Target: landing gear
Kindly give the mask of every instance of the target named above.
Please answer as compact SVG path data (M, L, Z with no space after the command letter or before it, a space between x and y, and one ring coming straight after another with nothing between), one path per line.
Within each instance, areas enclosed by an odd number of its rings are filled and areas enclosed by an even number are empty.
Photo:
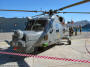
M67 41L68 45L71 45L71 40L69 40Z
M65 43L66 42L68 43L65 45L71 45L71 41L68 37L64 37L62 38L64 41L61 41ZM65 40L66 40L67 41L65 41Z

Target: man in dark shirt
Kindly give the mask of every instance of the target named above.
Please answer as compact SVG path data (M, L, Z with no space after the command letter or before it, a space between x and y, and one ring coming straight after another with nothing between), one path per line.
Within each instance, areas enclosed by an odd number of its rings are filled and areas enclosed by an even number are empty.
M82 29L81 24L79 27L80 29L80 35L82 31Z

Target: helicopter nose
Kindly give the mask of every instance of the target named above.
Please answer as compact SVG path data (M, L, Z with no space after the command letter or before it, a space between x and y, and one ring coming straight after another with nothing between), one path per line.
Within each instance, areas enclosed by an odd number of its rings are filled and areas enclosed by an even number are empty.
M17 44L19 45L17 46L24 47L25 47L25 42L21 40L19 40Z
M22 39L23 37L23 32L21 30L18 30L14 31L14 36L19 39Z
M18 47L16 46L21 47L26 47L25 44L25 42L21 40L17 41L18 42L11 41L10 44L13 48L15 46Z

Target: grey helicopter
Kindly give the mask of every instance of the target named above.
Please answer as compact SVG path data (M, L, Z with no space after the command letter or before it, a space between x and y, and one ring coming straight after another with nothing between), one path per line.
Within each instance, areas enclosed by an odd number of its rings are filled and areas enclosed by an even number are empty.
M68 41L65 41L69 44L67 45L71 45L71 41L67 35L67 38L64 34L66 33L63 31L66 31L64 24L64 20L65 22L64 18L58 15L55 14L62 13L75 13L86 14L90 14L90 12L61 12L62 10L78 5L85 3L90 1L90 0L84 0L79 2L63 7L59 9L53 10L52 9L48 11L41 11L43 10L39 11L21 10L14 10L0 9L0 11L9 11L24 12L40 12L43 14L37 15L34 17L27 17L28 22L27 20L25 31L18 30L14 31L14 34L12 36L12 41L9 42L9 43L14 49L15 50L19 52L20 51L22 51L26 53L31 53L38 50L40 48L44 48L49 46L53 44L60 44L62 43L62 39L66 39Z

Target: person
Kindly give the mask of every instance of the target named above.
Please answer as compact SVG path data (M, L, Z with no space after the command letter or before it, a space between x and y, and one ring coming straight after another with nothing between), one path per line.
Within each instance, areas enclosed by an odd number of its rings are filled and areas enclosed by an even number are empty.
M71 27L69 27L69 35L71 38Z
M81 24L79 27L80 29L80 35L82 31L82 29Z
M69 27L69 36L71 37L73 34L73 28L71 27Z
M75 36L77 36L78 27L75 27Z
M71 27L71 36L73 36L73 31L74 33L73 27Z

